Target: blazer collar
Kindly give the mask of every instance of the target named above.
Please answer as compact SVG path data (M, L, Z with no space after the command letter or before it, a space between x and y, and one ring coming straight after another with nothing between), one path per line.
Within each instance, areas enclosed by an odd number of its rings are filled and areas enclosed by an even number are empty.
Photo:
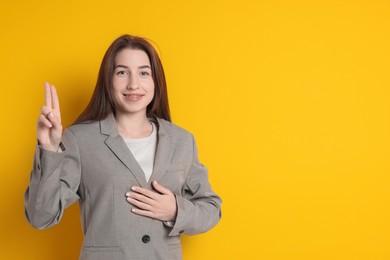
M154 180L158 181L166 172L168 166L171 162L174 151L175 144L172 123L162 119L157 118L156 124L158 127L158 139L154 163L153 172L149 182L149 184Z
M172 125L171 123L165 120L157 118L158 119L151 119L157 126L158 131L157 138L157 145L154 163L153 171L149 181L150 182L146 182L145 175L142 169L128 148L121 135L118 133L117 126L114 115L111 113L107 118L100 121L100 130L102 135L107 135L105 142L107 146L115 155L129 170L133 175L141 187L146 187L151 188L151 184L153 180L159 180L164 175L173 155L174 147Z
M119 134L117 129L117 125L113 113L110 113L106 118L100 121L100 130L103 135L116 136Z

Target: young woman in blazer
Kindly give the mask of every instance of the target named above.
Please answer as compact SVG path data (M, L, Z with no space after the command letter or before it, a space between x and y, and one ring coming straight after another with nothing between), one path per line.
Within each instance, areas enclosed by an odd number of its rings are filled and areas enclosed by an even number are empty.
M30 183L25 194L25 210L28 221L37 229L44 229L54 225L60 221L65 209L74 202L79 201L84 239L79 259L86 260L158 259L173 260L182 258L180 238L180 234L192 235L208 231L218 223L221 216L221 198L212 190L208 181L207 170L198 160L197 149L193 136L185 130L171 123L165 79L163 68L157 53L151 44L143 38L125 35L115 40L108 49L102 61L95 90L89 104L73 125L63 131L61 121L59 102L55 87L45 82L46 105L42 107L37 123L37 137L38 141Z

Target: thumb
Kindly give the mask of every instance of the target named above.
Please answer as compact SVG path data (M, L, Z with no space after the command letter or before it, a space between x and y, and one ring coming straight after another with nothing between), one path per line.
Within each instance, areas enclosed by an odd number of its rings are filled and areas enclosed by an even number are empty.
M157 183L158 182L154 180L152 183L153 186L155 190L162 194L163 194L167 195L173 193L170 190Z

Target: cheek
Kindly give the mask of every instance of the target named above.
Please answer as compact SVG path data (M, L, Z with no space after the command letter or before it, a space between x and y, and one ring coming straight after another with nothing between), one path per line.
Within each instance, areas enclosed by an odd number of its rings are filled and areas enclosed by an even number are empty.
M150 89L149 92L153 94L154 94L155 90L155 85L153 80L150 85Z
M122 89L122 87L123 83L124 85L123 80L118 79L114 78L112 82L113 86L112 85L112 90L114 93L114 94L116 93Z
M148 87L147 91L146 89L149 99L149 104L153 101L155 94L155 87L153 83Z

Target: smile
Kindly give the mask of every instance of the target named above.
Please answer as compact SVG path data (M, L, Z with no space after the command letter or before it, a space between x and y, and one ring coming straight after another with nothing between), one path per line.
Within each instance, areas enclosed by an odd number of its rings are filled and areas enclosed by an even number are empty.
M130 101L137 101L141 99L144 95L142 94L123 94L129 102Z

